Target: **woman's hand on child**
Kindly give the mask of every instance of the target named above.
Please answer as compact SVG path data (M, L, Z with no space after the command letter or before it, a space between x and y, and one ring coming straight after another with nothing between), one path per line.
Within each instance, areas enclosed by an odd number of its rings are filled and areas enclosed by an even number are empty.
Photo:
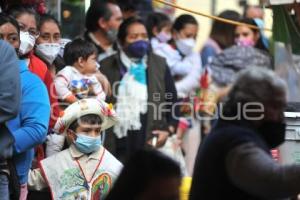
M96 76L98 80L102 86L104 91L107 96L111 96L112 95L112 91L111 86L106 76L99 71L97 71Z

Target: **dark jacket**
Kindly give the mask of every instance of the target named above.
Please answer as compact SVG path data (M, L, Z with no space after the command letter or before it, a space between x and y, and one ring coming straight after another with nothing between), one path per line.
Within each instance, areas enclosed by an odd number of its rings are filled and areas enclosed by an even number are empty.
M236 200L254 200L259 198L253 196L240 189L232 183L227 173L225 160L230 150L240 145L252 142L269 154L269 150L266 144L260 136L247 124L236 122L227 122L220 120L217 125L207 137L202 145L200 146L198 154L196 158L196 162L194 170L193 179L190 196L190 200L196 200L200 199L211 200L227 199Z
M15 51L11 45L0 39L0 101L0 160L12 156L12 145L14 140L11 134L6 127L5 122L17 116L20 106L20 97L21 93L20 86L19 65L17 56Z
M94 44L97 50L98 56L97 55L98 59L97 57L98 61L99 61L99 55L105 53L105 50L99 45L94 42L89 35L89 32L86 31L83 36L83 39ZM118 50L118 46L117 42L114 42L112 46L113 51L117 52Z
M147 75L148 102L153 106L148 106L148 110L146 116L141 118L142 128L141 128L146 136L146 140L152 138L151 132L154 128L160 130L166 129L169 125L173 125L176 127L178 121L171 117L171 106L177 101L177 94L173 79L171 75L168 67L164 58L161 57L152 53L148 54L147 71L146 70ZM107 101L114 104L116 103L116 97L118 90L118 86L115 84L122 80L122 69L124 72L124 67L119 58L119 54L117 54L104 59L100 64L100 71L105 75L106 75L113 89L113 95L107 98ZM163 112L161 118L159 118L160 112L156 112L161 110L160 105L170 102L165 108L170 110L169 112ZM172 94L172 98L168 98L168 94Z

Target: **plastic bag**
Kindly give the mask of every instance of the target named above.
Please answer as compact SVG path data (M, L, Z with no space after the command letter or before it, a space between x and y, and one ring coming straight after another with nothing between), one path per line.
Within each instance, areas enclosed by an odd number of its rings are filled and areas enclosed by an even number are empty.
M183 154L181 150L181 146L180 146L176 137L176 135L172 135L174 136L169 137L166 142L164 146L160 148L158 148L159 151L173 159L179 163L181 168L182 175L185 176L188 174L187 170L186 165Z
M279 76L285 80L287 84L288 88L288 102L300 102L300 62L297 61L298 57L292 55L291 50L288 46L282 43L276 41L275 46L275 70Z

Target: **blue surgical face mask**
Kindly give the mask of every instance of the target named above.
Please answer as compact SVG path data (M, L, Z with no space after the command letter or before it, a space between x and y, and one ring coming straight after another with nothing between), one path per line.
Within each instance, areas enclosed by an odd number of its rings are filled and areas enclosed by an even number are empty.
M127 50L127 53L128 51L130 57L137 58L142 58L148 53L149 49L149 42L145 40L140 40L135 42L134 42L130 44L129 45L126 50Z
M96 137L93 137L87 136L83 133L77 133L76 135L77 137L74 143L77 149L81 152L87 154L97 151L100 148L101 144L101 140L100 136Z

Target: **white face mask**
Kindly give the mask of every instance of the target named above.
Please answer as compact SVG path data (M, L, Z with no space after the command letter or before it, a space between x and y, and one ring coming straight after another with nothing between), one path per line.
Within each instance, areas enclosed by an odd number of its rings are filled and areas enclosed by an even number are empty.
M192 53L194 46L195 48L196 43L195 39L191 38L188 38L184 39L180 39L176 40L176 45L180 52L186 56Z
M33 36L28 33L30 32L25 32L21 31L20 34L20 41L21 41L19 50L19 54L21 55L25 55L30 52L33 48L35 44L36 38Z
M50 64L52 64L55 59L59 53L61 47L59 43L44 43L36 46L36 53L44 59Z
M162 43L167 43L170 39L171 41L172 35L167 33L163 31L162 31L155 37Z

